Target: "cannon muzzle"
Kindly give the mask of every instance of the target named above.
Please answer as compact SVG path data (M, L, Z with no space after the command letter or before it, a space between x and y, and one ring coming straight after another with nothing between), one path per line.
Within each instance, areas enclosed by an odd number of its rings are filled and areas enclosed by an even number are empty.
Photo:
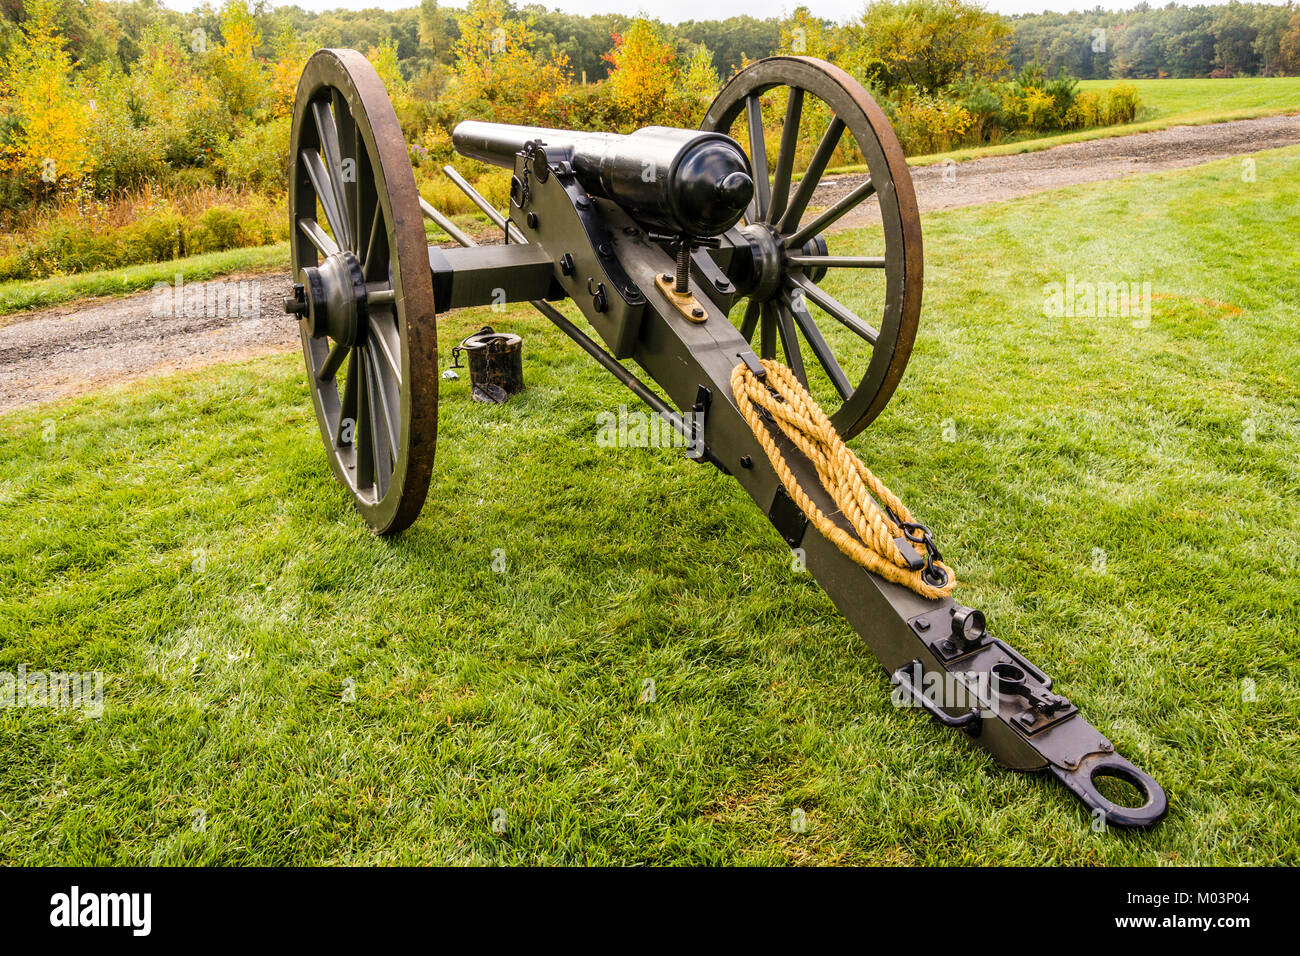
M453 144L462 155L498 166L514 169L516 156L528 142L541 141L553 156L556 151L565 154L583 188L590 194L614 201L644 227L686 237L719 236L738 222L753 196L754 184L748 158L737 143L725 134L651 126L627 135L562 130L474 121L460 123L453 132Z

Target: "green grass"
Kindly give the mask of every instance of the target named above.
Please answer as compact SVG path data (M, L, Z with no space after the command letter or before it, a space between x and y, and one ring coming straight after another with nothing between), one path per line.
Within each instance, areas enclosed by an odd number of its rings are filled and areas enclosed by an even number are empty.
M157 282L172 282L176 274L181 273L186 280L202 280L239 272L287 270L289 260L288 243L277 244L205 254L172 261L34 280L19 280L0 283L0 317L29 309L51 306L86 297L128 294L152 288Z
M1256 183L1242 183L1237 160L926 217L927 299L913 363L893 404L853 445L937 532L962 581L957 597L987 611L994 630L1047 670L1093 723L1169 789L1170 817L1150 834L1093 833L1083 808L1053 781L1003 771L962 737L890 705L887 677L732 481L666 451L599 448L595 415L633 401L544 320L527 312L450 314L441 322L448 343L489 318L524 333L528 391L501 408L470 403L464 379L444 389L434 485L421 520L396 542L372 538L329 478L296 356L273 357L129 386L0 417L0 669L103 670L108 689L101 719L45 710L0 710L0 863L941 863L1159 864L1300 862L1300 682L1297 678L1300 540L1300 368L1299 149L1258 154ZM1076 279L1151 281L1156 299L1149 328L1123 317L1045 319L1044 285ZM866 232L836 237L836 252L877 248ZM808 813L808 833L790 831L795 808ZM492 833L493 809L507 812L507 833ZM645 679L655 681L654 702L638 702ZM1242 679L1255 681L1257 700L1243 701Z
M1265 116L1300 112L1300 77L1256 77L1231 79L1086 80L1080 82L1080 90L1102 90L1121 82L1138 87L1142 104L1136 121L1129 124L1093 128L982 147L968 147L941 153L907 158L910 165L923 166L950 159L959 162L991 156L1016 154L1041 150L1068 143L1107 138L1163 129L1177 125L1199 125ZM837 172L859 171L864 167L848 167Z

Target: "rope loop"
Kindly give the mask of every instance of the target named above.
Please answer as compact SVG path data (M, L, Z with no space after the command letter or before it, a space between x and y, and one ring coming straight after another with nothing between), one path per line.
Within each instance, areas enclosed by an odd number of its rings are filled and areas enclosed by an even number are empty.
M786 491L821 534L833 542L841 552L871 572L931 599L950 595L956 583L955 573L943 562L927 527L916 522L909 510L841 439L827 416L789 368L772 359L762 359L766 378L760 380L743 361L732 370L731 386L741 412L765 452ZM764 420L773 422L816 469L819 479L853 529L852 535L830 520L808 496L790 469ZM925 567L915 569L899 549L898 539L925 546Z

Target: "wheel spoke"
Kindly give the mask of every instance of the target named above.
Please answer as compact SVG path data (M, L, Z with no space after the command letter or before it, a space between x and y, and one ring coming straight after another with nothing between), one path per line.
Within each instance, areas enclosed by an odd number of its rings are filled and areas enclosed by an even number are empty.
M783 243L786 248L797 248L803 245L807 240L830 226L875 192L874 184L868 179L819 215L812 221L785 239Z
M395 317L390 313L381 313L370 315L370 338L377 346L393 376L399 389L402 381L400 362L397 357L400 353L400 341L397 330Z
M344 248L353 249L352 232L345 186L338 128L331 113L329 103L322 100L314 100L311 105L320 140L322 153L336 207L339 211L341 221L330 220L340 243Z
M882 269L886 268L886 257L844 256L787 256L787 262L805 269L821 267L826 268L861 268Z
M377 252L377 243L382 239L387 240L382 228L383 222L382 209L376 204L373 216L370 223L364 256L362 263L363 277L369 281L376 281L379 277L372 276L372 268Z
M768 359L775 358L776 330L776 324L771 310L766 307L766 302L761 309L760 342L760 358Z
M321 229L319 225L315 220L304 218L299 218L298 223L299 228L325 257L339 252L339 247L331 237Z
M357 427L358 391L357 385L359 372L356 350L349 350L348 361L348 370L342 398L340 403L339 418L335 432L335 442L338 448L350 443L354 449L357 443L356 431ZM345 422L352 421L351 438L350 442L342 442Z
M379 434L386 440L383 452L391 461L398 446L398 435L395 420L396 416L390 398L390 392L385 382L385 376L373 349L368 348L365 353L370 367L370 377L374 384L373 407L378 413L376 417L382 420L384 428Z
M853 312L806 277L797 273L789 275L789 281L802 290L809 299L842 324L874 346L879 338L878 332L860 318Z
M758 321L761 308L761 304L758 300L750 299L747 305L743 320L740 329L741 334L748 341L752 343L754 334Z
M360 417L365 422L370 465L372 470L368 484L373 484L376 502L384 497L391 477L391 461L389 454L387 411L381 406L377 369L369 348L362 347L363 388L364 410Z
M791 86L789 90L784 124L772 189L771 204L766 218L769 223L774 224L779 220L785 210L789 197L794 158L797 148L804 93L802 88Z
M323 384L333 380L343 361L349 354L349 348L341 343L335 342L331 347L326 359L322 364L317 374L317 379L319 383Z
M792 199L782 215L777 227L778 232L785 233L796 228L825 170L845 128L845 123L838 117L834 117L818 145Z
M761 102L759 94L754 93L747 98L746 109L750 149L754 183L754 195L750 208L752 213L749 217L749 222L759 222L765 218L770 204L770 193L769 172L763 126Z
M781 304L783 310L788 310L807 340L812 351L842 399L847 400L853 392L853 387L834 356L816 324L801 302L795 301L788 288Z
M798 339L794 325L786 311L779 308L776 300L769 300L764 305L765 310L770 310L780 336L781 342L788 364L798 381L806 388L809 386Z
M338 201L332 184L318 153L305 149L300 154L327 220L333 231L336 241L342 246L346 246L347 223L338 205Z
M360 346L353 350L358 358L354 364L356 374L357 412L354 425L355 471L357 490L374 487L376 471L375 465L373 416L370 407L372 390L368 381L369 369L364 357L364 347ZM353 376L349 375L349 386Z

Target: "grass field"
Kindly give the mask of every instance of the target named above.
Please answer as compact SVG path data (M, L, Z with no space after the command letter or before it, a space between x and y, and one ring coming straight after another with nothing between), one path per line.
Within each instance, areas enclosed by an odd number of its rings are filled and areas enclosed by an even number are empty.
M668 451L598 448L595 415L633 401L541 318L523 311L507 318L525 337L527 392L501 408L470 403L463 378L443 393L435 483L421 520L396 542L372 538L329 478L296 355L159 379L0 418L0 670L103 671L104 714L0 708L0 863L972 863L1151 864L1300 862L1300 631L1300 381L1299 148L1258 154L1256 183L1241 182L1239 160L927 216L927 297L917 349L898 396L854 446L937 533L961 580L957 598L987 610L993 629L1049 672L1089 719L1170 791L1170 817L1150 834L1093 833L1084 809L1054 781L1002 771L959 736L890 704L887 677L731 481ZM1045 286L1075 280L1152 283L1150 325L1120 316L1045 317ZM495 314L459 312L441 320L444 343L457 339ZM875 248L867 232L836 237L835 252ZM807 813L808 832L792 832L794 811Z
M1100 127L982 147L968 147L944 153L908 158L911 165L926 165L949 159L959 162L981 157L1031 152L1067 143L1106 138L1162 129L1177 125L1197 125L1281 114L1300 112L1300 77L1253 77L1228 79L1085 80L1078 85L1081 90L1103 90L1120 82L1132 84L1138 88L1142 105L1135 123Z
M1138 89L1143 104L1138 117L1139 122L1163 121L1196 124L1300 111L1300 77L1244 77L1225 79L1198 79L1083 80L1079 85L1080 90L1103 90L1120 82L1131 84Z

